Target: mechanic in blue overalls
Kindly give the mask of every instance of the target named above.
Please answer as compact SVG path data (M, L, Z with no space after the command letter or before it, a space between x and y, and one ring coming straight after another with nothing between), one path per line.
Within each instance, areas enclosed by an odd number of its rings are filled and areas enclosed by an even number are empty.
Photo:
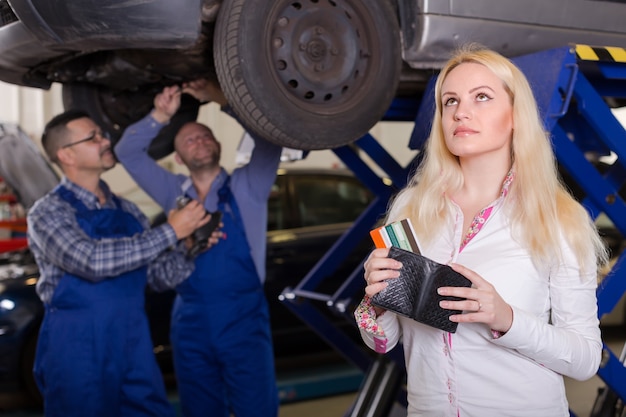
M220 164L221 146L207 126L194 122L183 125L174 138L175 158L189 169L189 176L171 173L157 164L147 153L148 146L180 106L181 90L173 85L155 97L153 111L143 119L128 128L115 149L119 160L139 185L166 211L175 206L177 197L185 195L201 202L208 211L220 210L223 214L222 240L196 258L196 269L192 276L176 288L178 294L173 311L171 332L175 369L182 412L185 417L206 416L229 417L231 413L238 417L276 417L278 413L278 399L268 306L263 289L265 274L267 202L280 160L282 148L257 138L249 163L236 169L230 176ZM185 86L184 90L203 102L215 101L228 111L225 98L215 83L205 80L197 80Z
M33 205L27 217L29 244L41 272L36 289L46 309L40 330L34 369L36 380L43 396L46 417L88 416L93 417L132 417L145 416L174 417L174 410L167 398L162 376L155 358L144 305L144 297L147 281L157 291L181 283L194 269L193 263L186 259L186 247L182 240L210 219L200 204L190 204L183 209L171 212L167 223L153 229L149 229L149 222L136 205L113 194L100 176L117 163L109 141L98 126L84 112L68 111L53 118L45 127L42 144L50 160L58 164L64 175L59 185Z

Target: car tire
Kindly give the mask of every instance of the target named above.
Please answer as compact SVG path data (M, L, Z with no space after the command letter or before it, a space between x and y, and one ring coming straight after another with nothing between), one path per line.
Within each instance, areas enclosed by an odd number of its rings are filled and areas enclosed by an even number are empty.
M277 144L288 147L309 150L332 148L347 144L362 136L383 117L395 96L402 66L400 37L397 17L389 1L373 0L359 0L294 2L290 0L259 1L255 0L228 0L223 2L217 18L214 41L214 59L218 78L224 94L242 123L248 130Z
M78 83L63 85L62 96L63 104L65 109L78 109L86 111L100 127L111 135L111 139L113 146L117 143L126 127L147 115L152 109L155 95L162 90L162 86L143 87L135 91L115 92L109 89L87 84ZM191 121L196 121L200 105L199 101L185 93L181 98L181 106L168 125L163 128L149 146L148 153L152 158L157 160L173 153L173 138L180 127L185 123Z

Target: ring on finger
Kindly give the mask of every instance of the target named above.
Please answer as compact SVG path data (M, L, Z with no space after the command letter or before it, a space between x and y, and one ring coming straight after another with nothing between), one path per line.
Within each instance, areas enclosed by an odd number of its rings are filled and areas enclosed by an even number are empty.
M477 311L481 311L482 307L482 306L481 302L477 300L478 306L478 307Z

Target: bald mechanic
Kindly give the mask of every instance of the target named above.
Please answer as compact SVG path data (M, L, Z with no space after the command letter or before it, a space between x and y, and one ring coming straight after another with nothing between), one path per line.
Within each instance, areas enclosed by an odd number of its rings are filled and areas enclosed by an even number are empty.
M176 87L168 87L155 97L153 111L142 120L128 127L115 149L118 158L138 184L165 210L174 208L178 196L185 195L201 202L208 211L220 210L223 214L223 237L215 246L197 256L195 270L189 279L176 287L177 295L172 317L171 337L182 412L185 417L208 416L229 417L231 413L238 417L277 417L278 401L269 315L263 288L265 274L267 202L280 160L281 147L256 138L250 162L245 166L235 169L230 176L220 164L221 145L207 126L194 122L185 124L176 135L174 142L176 160L188 168L189 176L169 172L158 165L147 153L150 143L179 108L181 91ZM222 110L229 111L226 100L215 84L202 79L188 84L183 90L201 101L215 101L222 105Z

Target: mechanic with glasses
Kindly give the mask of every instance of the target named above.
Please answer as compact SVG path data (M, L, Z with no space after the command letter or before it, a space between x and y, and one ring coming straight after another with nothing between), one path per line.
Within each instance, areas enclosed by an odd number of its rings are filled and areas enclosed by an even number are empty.
M151 229L147 218L136 205L112 193L100 176L116 164L108 137L87 114L79 111L69 111L54 117L46 126L41 140L48 158L59 166L63 173L62 181L50 192L35 203L28 213L28 241L40 270L36 290L46 308L40 330L34 367L35 378L44 399L45 415L50 417L85 416L109 417L114 416L174 416L174 410L167 398L161 374L155 358L144 303L146 282L157 291L183 281L194 269L194 263L186 259L184 239L209 220L202 205L193 202L181 209L170 212L166 223ZM217 234L210 242L217 242Z

